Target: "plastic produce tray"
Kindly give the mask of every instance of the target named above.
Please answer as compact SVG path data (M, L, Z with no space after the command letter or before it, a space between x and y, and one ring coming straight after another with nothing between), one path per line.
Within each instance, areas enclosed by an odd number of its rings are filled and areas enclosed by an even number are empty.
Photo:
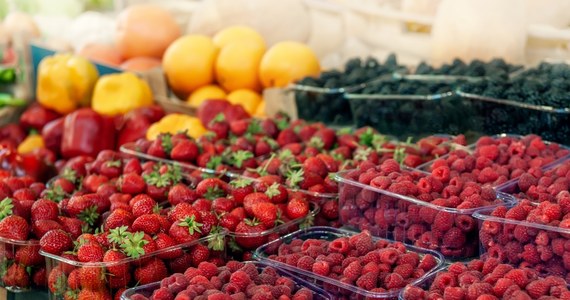
M280 276L290 277L296 284L296 288L303 287L308 289L313 292L313 300L328 300L333 298L328 292L318 286L313 284L286 271L278 268L274 268ZM121 296L120 300L129 300L133 299L133 295L138 294L150 298L153 292L160 287L160 282L157 282L149 284L132 288L125 291ZM262 262L257 261L247 262L248 263L253 263L257 267L260 272L266 268L272 268L273 266L269 264Z
M358 230L369 229L374 236L386 238L441 252L449 260L459 260L477 256L479 239L476 220L471 216L480 208L466 209L458 209L439 206L410 197L373 187L347 178L348 172L355 172L355 170L350 170L337 173L336 178L340 185L339 207L340 213L340 222L351 228ZM441 218L453 223L448 230L459 228L461 233L458 238L463 238L463 243L452 246L444 245L445 233L433 229L433 224L440 214ZM494 207L511 203L515 200L507 194L497 193L496 203L487 207ZM369 205L358 207L362 199ZM417 171L410 171L419 173L420 178L427 174ZM416 216L410 219L410 213Z
M31 260L32 255L29 251L33 251L38 257L40 248L38 240L19 241L0 237L0 264L2 268L2 277L0 277L0 286L10 292L15 293L19 293L31 291L33 289L45 289L45 287L39 287L34 285L33 276L38 272L39 272L46 267L44 259L36 260ZM28 278L10 278L11 268L19 268L18 265L22 266L26 272L25 276ZM30 264L24 264L26 259ZM11 283L15 281L15 285Z
M274 254L281 244L289 242L294 239L299 239L303 240L312 239L321 239L329 241L342 237L349 237L358 233L345 230L328 227L313 227L308 229L295 232L282 237L267 244L257 249L254 255L254 257L277 267L291 272L296 275L299 275L307 280L320 286L327 286L326 290L330 292L337 299L396 299L400 290L395 290L384 292L371 292L353 285L342 283L341 281L300 269L268 258L270 255ZM421 256L430 254L436 258L438 264L432 271L443 265L443 258L440 253L434 251L423 249L408 245L406 245L407 251L417 253ZM385 240L380 238L374 238L374 241ZM420 277L415 282L419 281L424 277ZM425 276L431 273L427 271ZM389 243L394 241L387 240Z
M64 296L66 292L73 291L69 286L67 278L71 272L78 270L77 272L84 272L92 274L97 272L101 272L101 282L90 281L89 285L98 286L100 291L107 293L112 292L112 296L119 289L125 287L133 287L139 284L146 284L149 282L136 282L133 275L136 268L149 260L160 259L164 262L168 270L168 274L179 273L185 270L172 268L170 263L180 258L198 245L208 246L208 242L217 237L211 236L207 236L198 240L174 246L150 253L144 255L137 259L129 258L111 262L93 262L87 263L75 261L64 257L44 252L40 250L40 254L46 258L46 263L47 267L46 272L48 277L58 283L54 288L48 289L49 295L49 299L53 300L66 299ZM128 269L126 278L123 280L116 278L108 271L110 267L119 268L123 266ZM216 252L211 249L211 257L213 253L225 259L226 255L225 251L220 251ZM179 256L173 256L166 257L170 252L183 250L183 254ZM193 265L189 265L185 268L192 266ZM82 285L81 288L86 288Z
M570 128L566 125L570 123L570 107L557 107L533 105L506 99L497 99L464 92L458 89L457 94L467 104L471 107L472 114L470 117L473 123L479 125L474 128L481 134L492 134L498 132L511 132L521 134L540 133L544 139L562 143L566 143L570 138Z
M535 269L543 277L550 275L564 276L570 285L570 277L566 276L570 273L570 266L563 263L566 251L564 251L564 244L568 244L570 240L570 230L561 228L556 226L545 225L526 221L520 221L497 217L491 215L493 209L484 209L476 212L474 217L478 219L480 234L480 246L481 258L494 257L503 263L507 263L519 267L529 267ZM521 256L534 250L539 252L540 259L536 261L523 260ZM548 237L545 245L536 245L535 240L539 232L545 232ZM540 254L545 251L544 256Z

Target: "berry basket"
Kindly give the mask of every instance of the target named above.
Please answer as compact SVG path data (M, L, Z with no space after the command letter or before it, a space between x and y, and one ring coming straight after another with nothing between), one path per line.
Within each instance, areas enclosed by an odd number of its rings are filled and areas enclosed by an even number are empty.
M465 92L458 90L457 94L465 102L470 104L473 114L470 118L474 124L478 124L477 130L481 134L491 134L497 132L515 132L521 134L541 133L545 139L560 142L567 142L570 138L570 130L564 125L570 123L570 108L566 107L555 107L531 104L505 99L498 99Z
M304 217L298 218L279 225L273 228L254 233L229 231L228 233L228 238L229 252L252 251L270 241L277 239L282 236L295 231L301 228L307 228L311 226L315 216L320 212L320 208L315 202L310 202L310 212Z
M343 281L339 280L288 264L287 261L275 260L275 255L285 253L281 247L292 242L299 246L306 242L313 243L318 240L329 242L344 238L348 239L360 235L355 232L328 227L313 227L289 234L271 242L257 249L254 255L255 258L273 265L277 267L288 271L322 287L334 295L335 299L396 299L401 288L395 288L391 290L376 291L372 291L359 287L361 281L351 282ZM443 261L443 257L437 252L399 243L401 257L403 260L403 255L407 255L416 257L418 262L428 256L425 261L430 260L430 265L427 271L422 269L422 274L415 279L408 278L409 283L413 283L418 281L428 274L442 265ZM381 252L380 247L387 248L394 246L393 241L379 238L372 238L372 242L383 246L378 246ZM350 263L346 268L341 268L341 272L350 267ZM345 258L355 261L358 261L354 258ZM285 251L289 254L294 253L293 251ZM335 267L341 267L338 263ZM331 268L331 275L334 272ZM377 252L373 250L369 253ZM364 254L364 258L369 257ZM319 260L313 260L315 263Z
M289 278L295 282L295 290L291 291L293 295L299 288L307 288L313 293L313 300L328 300L333 298L327 291L315 285L284 270L277 268L275 268L271 265L263 262L255 261L245 262L253 264L257 268L260 273L265 269L270 268L276 271L279 276ZM128 300L145 299L139 296L142 296L150 299L154 292L161 287L161 281L136 287L126 290L121 296L120 300Z
M413 197L374 187L350 178L357 178L363 172L359 170L350 170L337 173L336 178L339 183L339 200L340 222L351 228L358 230L368 229L375 236L411 244L423 248L439 251L449 260L459 260L478 256L478 244L479 242L476 221L472 216L478 208L462 209L446 207L423 201ZM515 201L511 196L501 193L495 193L495 200L488 207L494 207ZM411 176L415 176L415 181L429 175L425 173L408 169L403 171Z
M506 162L499 162L498 164L502 166L508 165L512 157L517 156L529 156L529 160L534 159L541 160L533 163L534 164L539 164L545 170L561 163L565 160L570 157L570 148L564 145L549 141L542 140L542 137L531 135L524 136L516 134L511 134L503 133L490 136L491 139L495 141L497 145L501 144L505 144L509 145L513 142L522 142L526 147L534 141L532 140L540 140L546 147L543 151L533 155L519 154L510 154L511 149L507 149L509 157ZM477 154L480 151L477 145L477 142L476 142L466 146L456 146L455 150L461 151L476 158L481 154ZM461 153L449 153L441 157L425 163L417 167L416 169L426 172L431 172L433 164L439 160L448 160L451 155L458 154ZM530 168L530 163L517 168L525 171ZM507 185L508 182L503 183L497 186ZM508 181L512 180L513 179L507 177ZM453 171L453 166L450 167Z
M162 279L170 274L183 272L189 267L196 266L202 258L193 258L192 254L196 248L210 249L209 244L217 241L221 237L225 238L225 231L215 236L211 235L198 240L166 248L147 254L135 259L130 257L112 262L81 262L42 251L39 252L46 259L49 300L67 299L69 295L75 295L81 298L82 294L91 295L99 295L106 297L112 297L128 288L151 283ZM210 250L208 259L216 259L225 261L226 255L225 251L216 251Z
M436 133L443 133L458 134L477 129L478 124L471 120L471 110L453 91L435 94L417 95L403 95L399 94L393 95L371 94L346 94L345 97L349 103L356 127L369 125L383 133L393 135L399 138L404 139L410 136L420 137Z
M46 268L45 259L39 253L40 248L39 241L35 240L21 241L10 239L0 237L0 287L4 288L9 291L15 293L27 292L33 289L45 289L45 281L44 277L46 273Z
M478 219L479 227L481 258L495 258L504 263L523 268L527 267L536 270L541 276L556 275L565 278L570 284L570 265L568 261L568 253L564 247L570 243L570 230L556 226L539 224L524 220L523 221L493 216L493 209L484 209L475 213L474 217Z

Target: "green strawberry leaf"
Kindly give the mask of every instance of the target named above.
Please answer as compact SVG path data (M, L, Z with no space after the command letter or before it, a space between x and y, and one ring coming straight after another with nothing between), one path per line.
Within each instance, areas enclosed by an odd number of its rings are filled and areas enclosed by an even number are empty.
M13 201L11 198L7 197L0 201L0 220L1 220L13 214L13 207L14 209Z

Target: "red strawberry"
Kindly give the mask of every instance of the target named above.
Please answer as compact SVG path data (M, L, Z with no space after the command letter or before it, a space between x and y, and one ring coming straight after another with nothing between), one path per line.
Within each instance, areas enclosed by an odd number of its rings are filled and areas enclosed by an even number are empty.
M139 174L135 173L128 173L122 175L117 182L117 186L119 190L123 193L129 194L133 195L143 193L146 187L146 184L143 178Z
M168 271L163 261L157 258L154 258L147 263L140 267L134 270L134 277L136 281L140 284L146 284L154 282L159 281L167 277Z
M185 162L194 162L197 158L199 154L199 149L195 142L190 140L181 140L183 141L178 141L172 149L172 151L170 155L173 160Z
M86 225L86 223L80 220L75 218L70 218L62 216L58 217L58 222L63 226L63 230L67 232L71 235L72 239L74 239L81 235L83 230Z
M286 212L287 216L291 219L295 219L300 218L307 216L307 215L309 211L309 204L306 200L299 198L292 198L287 205L287 208Z
M262 224L255 220L245 219L237 225L235 232L235 239L237 244L246 249L255 249L260 246L264 244L267 240L267 235L260 235L260 233L264 232L265 228Z
M264 193L269 197L271 202L277 204L286 202L288 198L288 192L285 186L281 184L277 183L273 183L266 189Z
M280 147L282 147L289 144L296 143L300 142L301 140L297 135L292 128L289 128L282 130L279 134L277 138L277 143L278 143Z
M263 193L258 192L247 195L244 199L243 207L248 215L253 216L253 206L258 203L267 202L271 202L269 197L265 194Z
M13 199L19 201L30 200L35 200L37 199L37 195L34 191L29 188L21 188L23 189L19 189L13 193L12 198L15 198Z
M39 266L45 262L44 258L39 254L40 246L38 245L29 245L25 246L21 246L16 250L15 257L15 262L27 266Z
M166 158L171 149L172 143L171 145L170 136L168 135L159 135L156 139L152 141L148 149L147 150L147 154L158 158ZM163 146L167 146L166 148ZM170 146L170 148L167 147Z
M83 244L78 248L77 253L78 260L82 262L99 262L103 260L104 253L105 253L102 246L97 243L92 243L88 242Z
M193 203L197 198L196 192L184 184L179 183L171 187L168 193L168 202L172 205L176 205L183 202L188 203Z
M250 117L250 116L241 105L229 105L224 109L223 113L228 123L232 124L231 123L238 120L251 118Z
M200 221L199 219L199 214L197 210L191 205L187 203L180 203L171 209L168 213L168 217L169 221L174 222L185 219L189 217L191 217L198 218L197 220Z
M224 214L220 217L219 225L233 232L235 230L241 219L237 216L233 214L226 214L228 213Z
M303 166L306 175L309 171L316 174L322 178L323 178L328 175L328 169L324 162L320 159L316 157L309 157L303 162Z
M124 209L117 209L113 211L109 214L109 215L105 220L103 226L104 230L108 231L109 230L123 226L130 226L134 218L131 212L128 211Z
M242 204L246 196L254 192L253 183L253 181L249 179L243 178L239 178L241 179L232 180L230 183L231 188L232 186L231 193L234 201L238 204Z
M197 217L193 216L179 221L175 221L172 225L169 230L169 235L175 239L179 243L185 243L189 242L194 241L200 238L201 234L201 228L202 224L198 222Z
M200 263L205 261L209 259L210 255L211 254L209 248L205 246L200 244L196 244L189 252L193 267L194 266L198 266Z
M19 216L14 215L10 215L0 221L0 236L9 239L19 240L22 241L27 240L30 231L29 226L25 219Z
M134 158L130 158L132 159L125 159L123 162L123 169L122 173L125 174L131 173L135 173L140 175L142 172L142 168L141 163L138 159Z
M253 216L261 222L265 228L269 229L274 227L278 217L277 214L277 207L273 203L265 202L261 202L253 205L252 208Z
M119 278L126 277L129 272L129 263L126 262L121 264L114 264L106 267L107 272L111 275ZM118 250L110 249L104 254L103 258L103 262L108 263L116 262L123 260L127 258L127 256Z
M89 192L93 193L96 192L99 187L110 180L107 177L102 175L91 174L87 176L86 176L83 181L83 188Z
M31 221L33 222L37 220L57 220L59 213L59 209L57 203L50 200L42 199L38 199L40 200L35 201L31 208Z
M133 231L142 231L147 234L152 235L159 233L162 229L161 217L157 214L143 214L135 219L131 226Z
M217 198L212 201L212 204L211 209L215 211L216 213L220 214L225 212L229 212L235 208L236 204L232 199L226 198Z
M51 230L59 229L64 230L63 226L57 222L53 220L37 220L39 221L35 221L32 225L32 232L37 238L41 238L42 237L48 232Z
M177 245L176 241L168 235L164 233L158 233L155 238L155 242L157 247L157 251ZM175 249L170 251L164 252L157 254L157 257L163 259L174 259L183 255L185 253L180 249Z
M229 191L229 187L227 183L218 178L207 178L200 182L196 187L196 192L199 197L208 199L213 200L213 199L225 196Z
M241 120L237 120L229 123L231 133L232 133L236 136L243 136L248 130L248 128L250 124L250 120L243 119Z
M104 290L105 286L105 278L104 269L99 266L84 266L79 269L79 279L82 290L93 290L95 291L100 290Z
M334 144L336 141L336 134L334 130L330 128L325 127L320 129L314 134L309 143L315 143L323 146L319 148L327 149L327 150L331 149Z
M67 233L62 230L51 230L44 235L40 240L40 246L42 250L48 253L59 255L63 252L72 248L73 246L73 242L71 238L68 233Z
M20 264L12 264L7 270L5 275L2 278L4 285L13 287L26 288L30 286L30 277L27 271L25 266Z
M144 214L152 214L157 209L158 205L155 200L151 198L152 197L138 195L130 202L134 203L132 205L131 211L133 215L135 218L140 216ZM137 197L140 196L142 197Z

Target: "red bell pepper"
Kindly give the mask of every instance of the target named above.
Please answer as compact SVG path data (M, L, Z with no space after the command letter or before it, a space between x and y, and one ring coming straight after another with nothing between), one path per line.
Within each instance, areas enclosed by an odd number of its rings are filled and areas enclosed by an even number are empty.
M59 155L61 151L61 145L63 134L64 122L64 118L59 118L48 123L44 126L41 132L42 137L44 141L45 147L50 150Z
M165 114L164 110L160 106L155 105L147 107L142 107L134 110L121 117L118 121L119 134L117 146L120 146L127 143L136 141L142 138L145 138L147 129L155 122L159 121Z
M34 104L27 108L24 112L20 118L20 124L26 129L35 129L39 131L47 124L52 121L60 117L58 113L45 108L38 104Z
M74 157L80 155L87 155L95 157L100 151L115 148L115 125L112 117L103 116L88 108L83 108L73 112L65 117L64 122L64 126L61 149L61 153L63 157L68 158Z

